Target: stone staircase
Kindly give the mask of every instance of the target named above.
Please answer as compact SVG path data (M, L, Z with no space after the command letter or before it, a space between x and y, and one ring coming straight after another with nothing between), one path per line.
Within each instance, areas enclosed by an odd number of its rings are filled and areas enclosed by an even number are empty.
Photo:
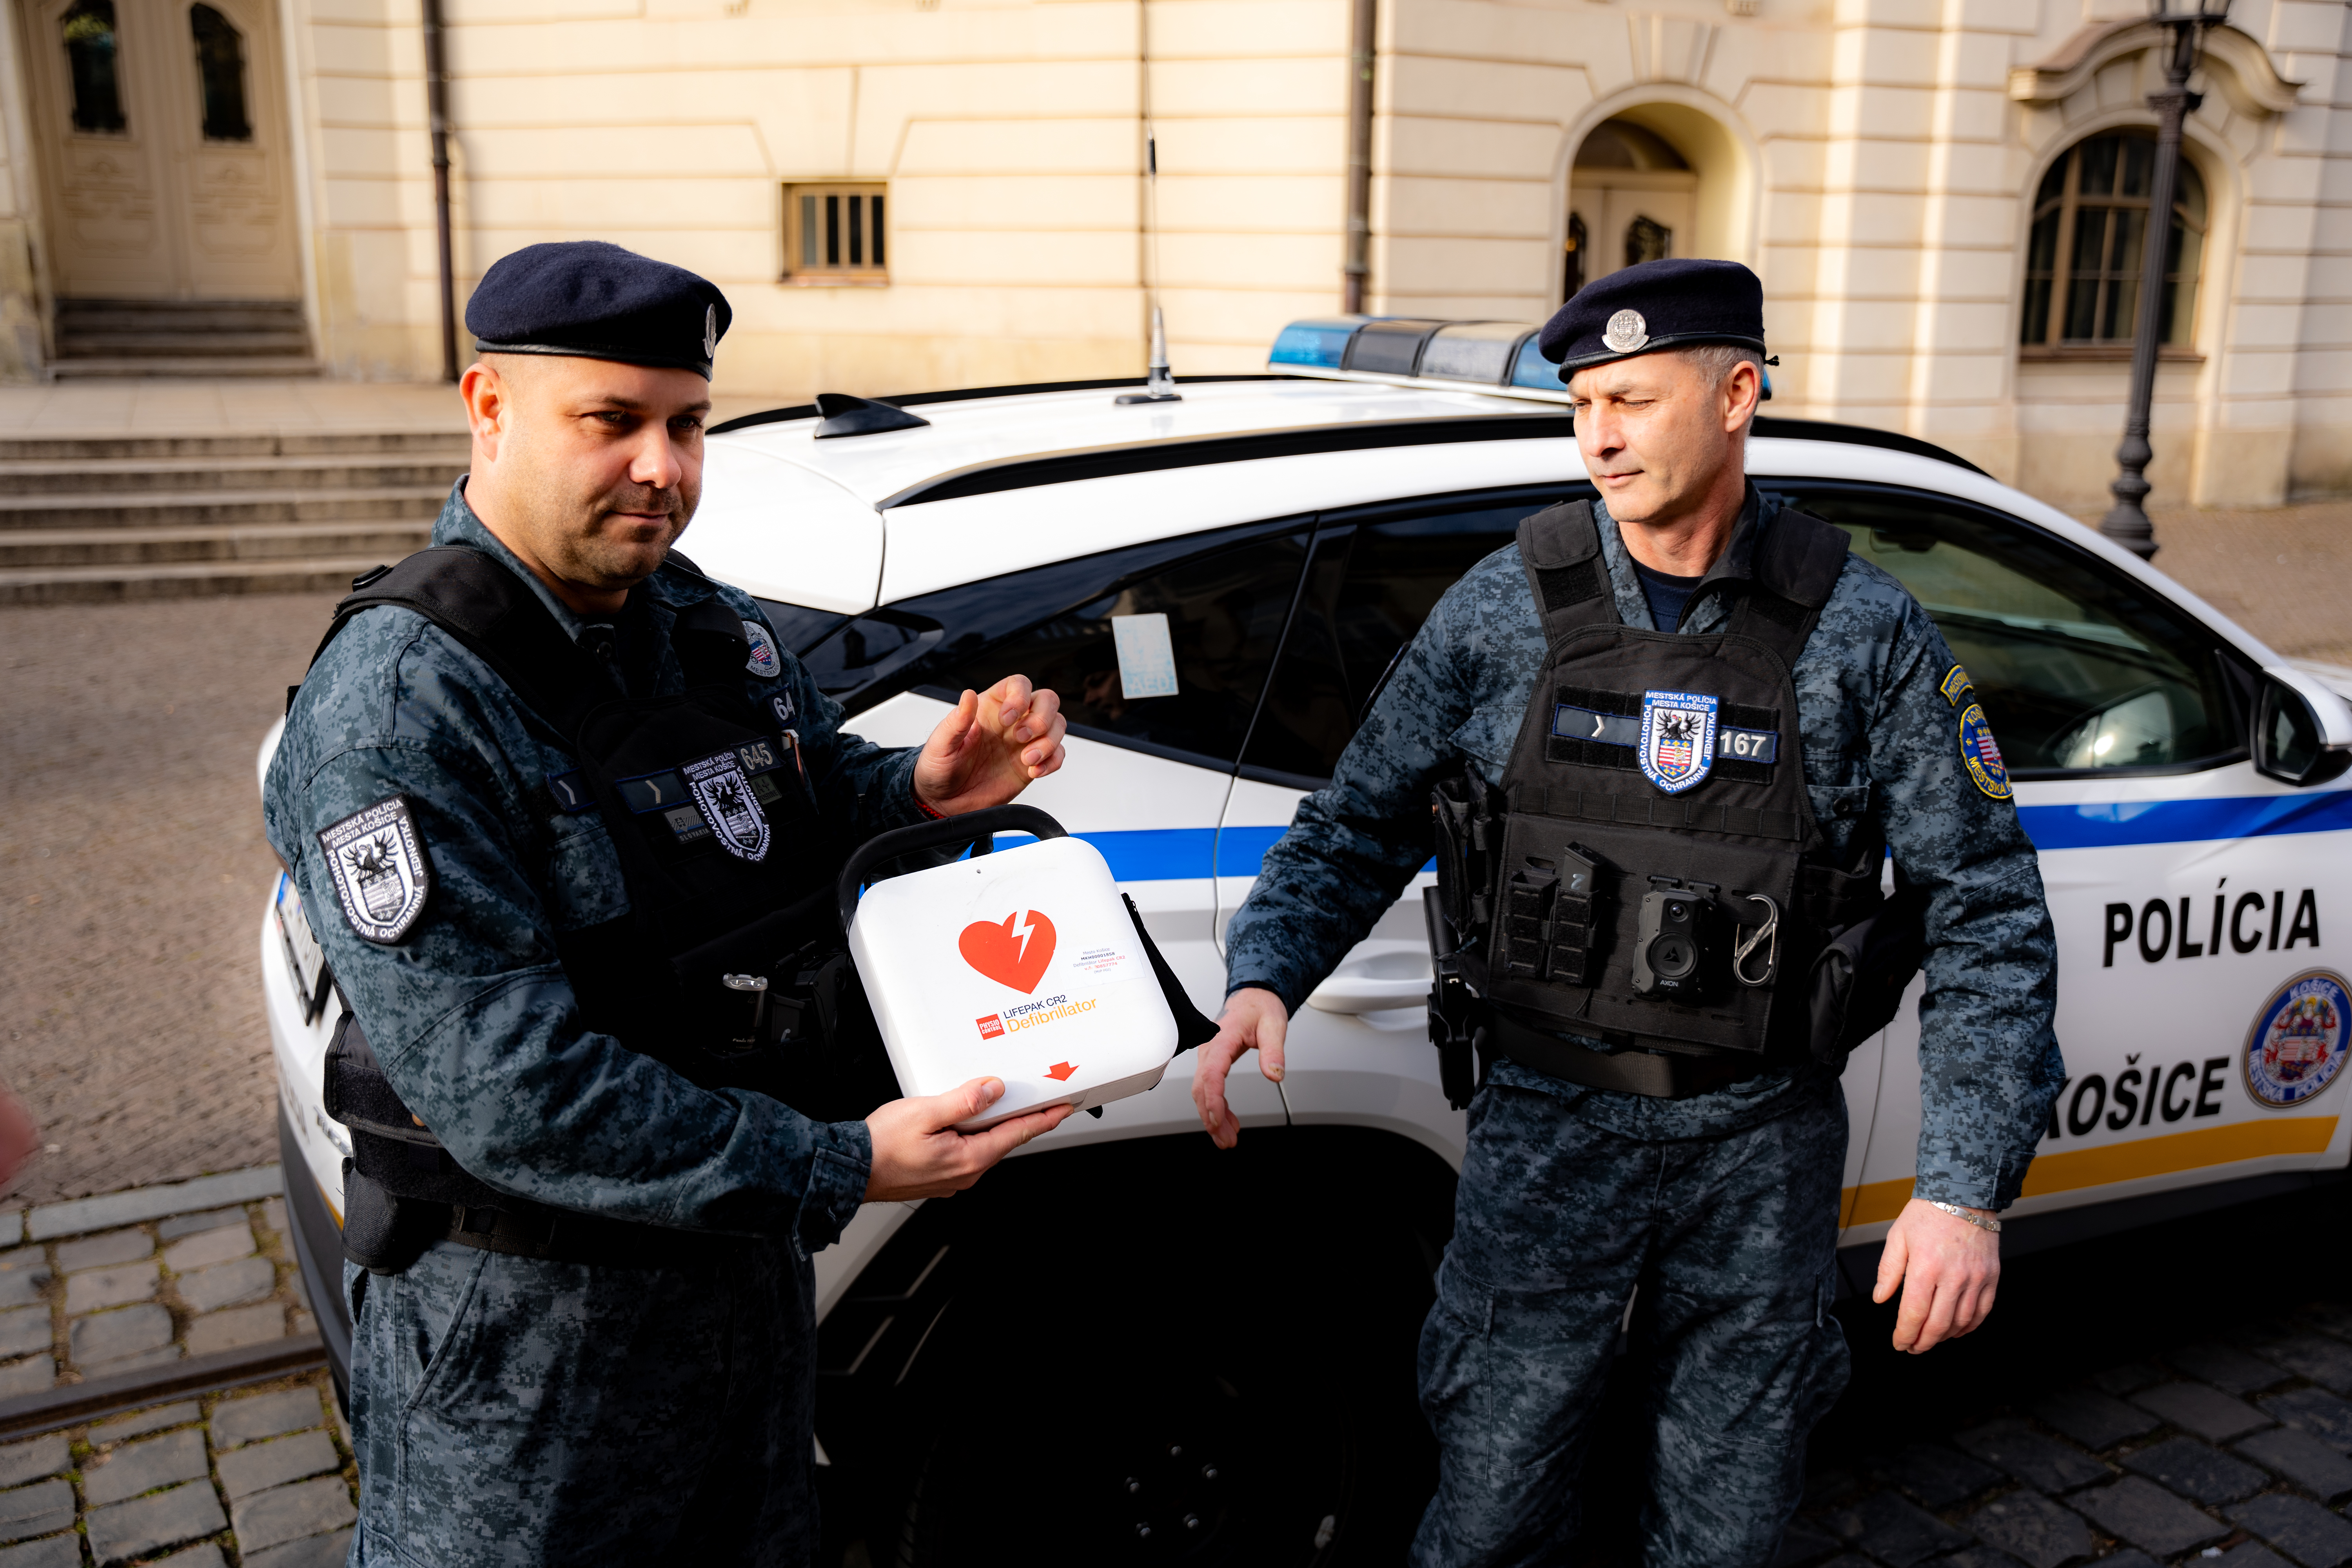
M420 432L187 436L0 437L0 605L346 589L352 576L420 548L468 453L464 435Z
M313 376L321 369L312 354L299 301L193 301L150 300L59 299L56 310L56 357L47 368L52 379L135 377Z

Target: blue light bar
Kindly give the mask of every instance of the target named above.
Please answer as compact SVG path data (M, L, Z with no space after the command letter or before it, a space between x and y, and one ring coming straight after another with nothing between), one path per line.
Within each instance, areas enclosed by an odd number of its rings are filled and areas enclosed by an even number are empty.
M1376 318L1358 315L1297 321L1281 329L1268 359L1271 365L1293 365L1330 370L1341 369L1349 342L1359 327Z
M1562 386L1559 365L1542 357L1537 338L1531 335L1521 346L1511 369L1509 385L1548 391L1560 390Z

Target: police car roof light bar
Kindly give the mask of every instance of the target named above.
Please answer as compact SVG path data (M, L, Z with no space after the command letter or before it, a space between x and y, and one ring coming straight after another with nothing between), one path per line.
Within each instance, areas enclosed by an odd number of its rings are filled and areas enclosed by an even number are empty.
M1556 365L1541 357L1537 324L1495 321L1458 321L1357 315L1301 320L1283 328L1269 353L1268 369L1310 377L1360 381L1433 390L1474 390L1491 395L1561 404L1570 401ZM1772 396L1769 371L1764 375L1763 398Z

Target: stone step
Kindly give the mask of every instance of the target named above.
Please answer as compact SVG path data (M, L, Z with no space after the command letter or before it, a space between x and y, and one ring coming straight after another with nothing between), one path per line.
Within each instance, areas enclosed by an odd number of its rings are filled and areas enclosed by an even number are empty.
M197 458L209 464L239 458L311 457L340 454L432 456L463 468L469 454L469 439L462 426L445 430L253 432L230 434L140 435L74 434L0 436L0 462L75 461L80 463L122 459Z
M0 498L25 500L40 496L115 496L278 491L304 492L436 487L446 489L466 468L463 460L435 454L341 453L312 456L194 458L145 458L100 460L0 460Z
M446 488L435 486L315 492L265 490L43 497L0 496L0 537L20 530L64 531L371 521L382 519L431 521L446 500Z
M393 562L426 545L430 537L432 520L387 518L368 521L240 527L67 530L19 530L0 531L0 571L47 568L139 567L200 563L271 563L371 556L379 561Z
M47 367L47 375L56 380L143 378L203 379L260 377L310 379L325 374L320 362L304 355L265 355L245 356L208 354L166 358L122 357L53 359Z
M51 604L244 594L305 592L349 592L352 579L386 562L382 555L256 562L205 562L129 567L33 568L0 571L0 605Z
M58 360L65 364L93 359L140 357L163 358L273 356L282 358L307 359L309 344L306 331L273 330L175 331L145 323L127 322L87 327L70 335L59 334Z

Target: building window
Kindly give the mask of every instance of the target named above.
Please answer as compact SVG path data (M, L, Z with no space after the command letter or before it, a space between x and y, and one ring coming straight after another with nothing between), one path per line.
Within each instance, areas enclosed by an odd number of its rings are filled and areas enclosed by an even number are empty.
M73 98L72 123L77 132L121 133L127 130L119 90L116 19L112 0L78 0L63 14L63 38L68 59Z
M2152 132L2126 130L2096 135L2074 146L2050 169L2037 195L2030 237L2021 343L2049 356L2126 354L2135 336L2156 144ZM2202 181L2184 156L2170 224L2164 293L2158 303L2161 343L2185 350L2191 341L2208 205Z
M1589 239L1587 225L1580 215L1571 212L1569 217L1564 247L1565 259L1563 300L1571 299L1580 290L1585 279L1584 259Z
M1629 267L1669 258L1672 253L1673 230L1644 215L1636 216L1627 226L1624 242L1625 265Z
M802 184L784 186L784 279L809 284L887 282L886 202L887 187L879 184Z
M247 108L243 39L239 31L218 11L207 4L194 4L189 12L194 44L203 116L202 133L206 140L250 142L252 132Z

